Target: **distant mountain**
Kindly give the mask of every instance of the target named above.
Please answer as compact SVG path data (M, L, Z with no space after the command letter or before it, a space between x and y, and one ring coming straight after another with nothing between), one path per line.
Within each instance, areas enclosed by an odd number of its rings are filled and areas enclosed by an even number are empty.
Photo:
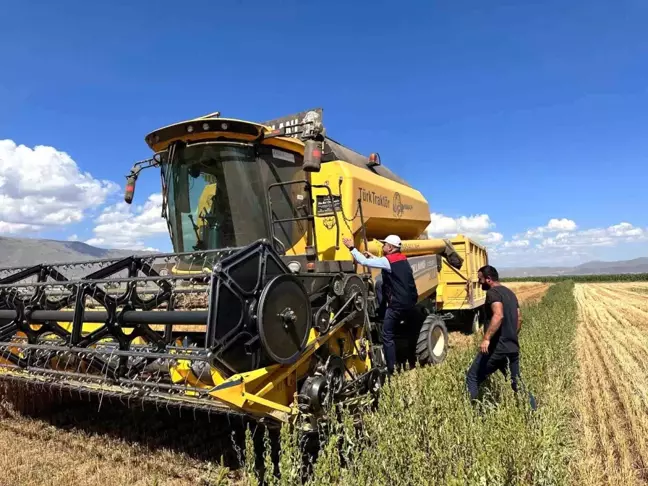
M516 277L550 276L569 275L587 275L610 274L643 273L648 273L648 256L634 259L619 261L593 261L572 267L527 267L507 268L503 267L499 270L500 276L507 278Z
M115 250L99 248L77 241L63 241L43 239L0 237L0 267L28 266L40 263L63 263L88 260L116 258L122 258L134 254L139 254L143 252L124 250Z

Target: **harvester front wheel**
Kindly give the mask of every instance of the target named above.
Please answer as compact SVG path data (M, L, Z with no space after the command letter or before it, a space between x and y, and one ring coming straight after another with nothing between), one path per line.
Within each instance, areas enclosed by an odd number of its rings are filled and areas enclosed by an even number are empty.
M422 325L417 339L416 352L417 360L423 365L441 363L446 358L448 347L448 332L444 321L439 317L435 315L428 315Z

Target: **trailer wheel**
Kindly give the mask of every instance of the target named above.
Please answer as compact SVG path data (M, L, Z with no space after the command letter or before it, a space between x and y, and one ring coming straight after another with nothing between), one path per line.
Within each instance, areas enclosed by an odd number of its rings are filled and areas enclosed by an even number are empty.
M433 315L429 315L425 320L419 332L416 348L416 355L417 359L422 365L431 364L439 364L444 360L447 354L448 346L448 332L445 323L440 317Z

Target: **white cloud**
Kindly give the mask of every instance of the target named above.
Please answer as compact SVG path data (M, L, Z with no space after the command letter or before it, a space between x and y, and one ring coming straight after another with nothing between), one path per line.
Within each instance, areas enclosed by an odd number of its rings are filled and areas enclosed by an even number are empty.
M77 234L71 234L73 235L68 236L67 240L70 241L79 241L79 238Z
M12 223L4 221L0 221L0 234L20 234L36 232L40 230L42 226L36 225L25 224L19 223Z
M39 145L32 148L22 145L17 145L13 140L0 140L0 232L9 233L21 233L39 230L48 227L57 227L79 222L83 219L87 210L100 206L110 194L118 189L118 185L110 181L95 179L91 174L81 171L74 160L66 153L59 151L52 147Z
M546 229L553 231L574 231L577 227L576 223L572 220L564 218L560 219L553 218L549 222Z
M495 244L501 242L504 238L502 234L494 231L487 231L495 226L488 215L484 214L454 218L437 213L430 213L431 222L426 229L428 236L432 238L447 237L453 237L459 234L463 234L472 238L486 245Z
M165 220L161 217L162 197L161 193L151 194L144 205L135 207L122 202L104 209L102 213L96 220L97 224L93 230L95 236L85 242L88 244L100 247L139 250L158 251L145 243L146 238L167 234L167 225Z
M528 230L523 234L514 236L514 239L538 239L542 238L547 234L562 232L571 232L577 229L576 223L572 220L564 218L559 219L555 218L551 218L547 225Z
M539 240L521 239L518 234L516 239L505 241L500 245L490 248L498 261L508 266L558 265L574 265L587 260L601 258L601 250L619 247L625 244L648 241L648 228L637 227L627 221L607 227L592 228L575 231L561 231L546 235Z
M526 248L530 246L530 241L528 240L513 240L509 241L505 241L502 246L505 248Z
M488 229L493 226L488 215L484 214L469 217L463 216L457 218L453 218L437 213L431 213L430 217L431 221L427 229L428 234L435 235L466 233L480 233Z
M581 248L607 246L613 246L623 243L627 243L644 241L648 241L648 229L636 227L626 221L606 228L596 228L568 233L558 233L557 235L543 239L538 245L539 248L559 248L568 250Z
M491 255L495 257L497 262L509 266L558 265L569 265L576 264L585 260L597 258L599 250L629 243L648 241L648 228L641 228L628 222L624 222L606 227L580 229L574 220L563 218L551 218L546 225L533 228L506 238L501 233L493 231L495 225L488 215L464 216L454 218L433 212L431 222L427 229L428 236L432 238L451 237L457 234L464 234L484 244Z
M496 232L489 232L485 234L480 234L472 235L473 238L477 240L481 243L487 245L492 244L496 244L502 242L504 238L503 234Z
M646 230L639 228L635 227L631 224L626 222L622 222L622 223L608 227L608 232L615 237L630 238L638 237L639 238L646 238Z

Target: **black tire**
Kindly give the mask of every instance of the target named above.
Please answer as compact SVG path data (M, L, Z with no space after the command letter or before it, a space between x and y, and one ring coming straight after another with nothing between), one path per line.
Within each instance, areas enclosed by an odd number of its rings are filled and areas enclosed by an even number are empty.
M416 347L416 355L417 359L422 365L433 364L438 364L444 361L446 357L448 349L448 332L445 323L440 317L433 315L429 315L425 320L419 332Z

